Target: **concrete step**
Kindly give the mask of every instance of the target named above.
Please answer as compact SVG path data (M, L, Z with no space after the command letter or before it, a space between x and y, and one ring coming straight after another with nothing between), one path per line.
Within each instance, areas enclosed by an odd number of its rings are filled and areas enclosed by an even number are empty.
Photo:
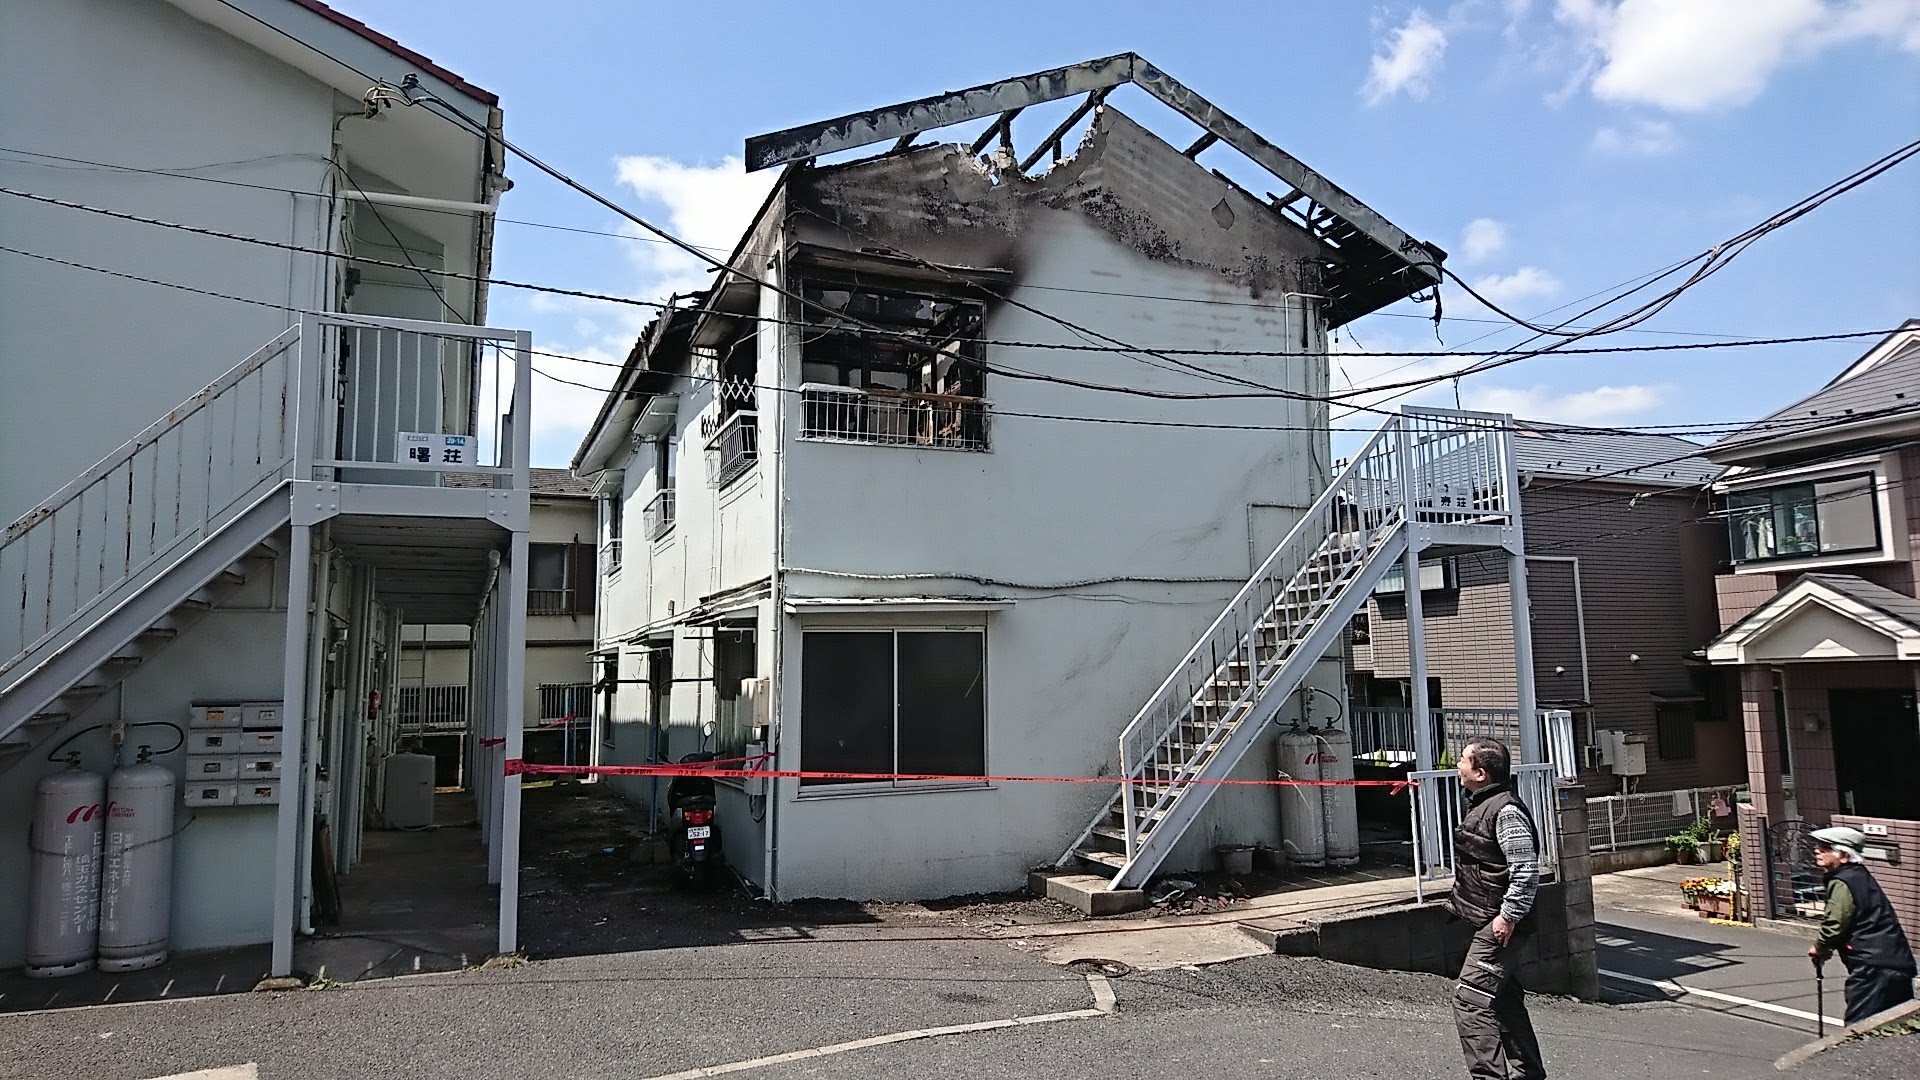
M1109 888L1110 882L1107 878L1052 870L1034 870L1029 877L1029 890L1035 894L1067 904L1090 916L1114 915L1144 909L1148 904L1143 890L1127 889L1115 890Z

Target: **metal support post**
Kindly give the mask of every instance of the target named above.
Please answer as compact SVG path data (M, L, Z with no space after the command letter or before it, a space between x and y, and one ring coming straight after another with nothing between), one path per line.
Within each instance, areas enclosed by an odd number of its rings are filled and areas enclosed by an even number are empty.
M292 789L283 783L277 817L273 917L270 975L282 977L291 973L299 858L300 793L296 785L301 772L307 664L307 646L311 583L312 542L310 528L293 527L287 563L289 570L288 606L284 648L280 743L283 748L283 776L296 786Z
M497 658L505 668L503 682L505 705L501 719L504 730L506 759L519 759L523 752L528 561L529 555L529 534L523 531L512 534L511 556L502 581L504 625L499 628L501 644ZM502 825L499 928L499 950L503 955L517 950L521 782L519 776L502 776Z

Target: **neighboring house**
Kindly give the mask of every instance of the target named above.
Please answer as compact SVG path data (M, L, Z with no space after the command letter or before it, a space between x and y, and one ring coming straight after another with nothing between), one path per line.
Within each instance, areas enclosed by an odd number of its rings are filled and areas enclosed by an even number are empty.
M1080 863L1134 886L1161 866L1199 866L1216 843L1279 843L1279 796L1273 789L1196 786L1194 780L1273 775L1273 718L1302 718L1300 685L1339 700L1338 634L1368 585L1406 543L1382 530L1374 546L1325 539L1333 519L1327 407L1327 330L1432 285L1439 256L1136 56L1126 55L749 140L749 167L788 166L710 291L664 314L641 336L573 463L603 494L599 761L672 760L703 746L728 759L766 750L780 769L838 773L1139 778L1127 807L1107 784L819 777L721 784L720 821L728 861L768 896L927 897L1018 887L1035 864ZM1129 81L1204 127L1184 153L1102 100ZM1021 108L1079 94L1083 105L1021 160L1007 126ZM1193 160L1216 141L1274 174L1271 203ZM974 145L912 145L922 130L997 117ZM835 165L812 160L883 140L892 150ZM1251 381L1272 392L1185 402L1150 396L1246 390ZM1166 360L1113 342L1222 353ZM640 778L616 786L642 802L666 786ZM1293 605L1338 619L1324 626L1297 619Z
M1512 441L1521 483L1535 682L1541 708L1571 710L1578 744L1585 747L1580 775L1591 795L1738 783L1743 774L1742 739L1721 691L1722 680L1695 657L1717 630L1710 586L1724 553L1724 531L1708 517L1710 480L1721 470L1703 457L1706 448L1679 438L1521 421ZM1421 567L1430 704L1441 710L1451 752L1481 726L1484 713L1512 710L1515 655L1506 566L1477 553L1429 561ZM1406 616L1402 575L1385 580L1355 625L1350 657L1355 733L1366 753L1404 730L1409 697ZM1601 764L1602 733L1612 731L1644 743L1645 774L1628 778Z
M496 97L316 0L29 0L0 6L0 130L7 132L0 187L261 241L251 243L0 195L0 313L0 577L8 583L0 615L0 967L22 962L29 830L36 783L71 752L96 773L132 762L143 744L182 776L170 893L174 950L271 942L273 971L290 970L296 930L312 927L320 837L351 891L365 823L382 807L384 759L397 745L392 709L404 622L478 626L477 728L503 742L475 755L479 806L496 879L512 884L518 787L500 761L519 752L530 369L527 334L483 328L494 208L506 185L496 137L503 121ZM409 76L440 105L412 108L394 98ZM441 469L487 476L485 491L440 485ZM514 938L510 887L500 928L504 949Z
M531 497L524 715L524 760L537 763L587 763L590 750L590 655L594 642L594 613L597 594L595 537L598 524L591 486L564 469L534 468L530 471ZM471 674L469 627L414 627L403 643L395 705L401 735L417 737L440 761L438 772L444 785L463 780L464 751L470 748L468 686ZM485 485L485 477L449 476L453 486Z
M1758 915L1788 916L1815 893L1805 830L1842 822L1862 827L1870 836L1869 862L1909 927L1920 925L1920 879L1911 867L1920 843L1920 719L1915 705L1920 680L1920 320L1910 320L1819 391L1710 447L1708 457L1729 469L1717 485L1729 535L1731 569L1716 580L1723 633L1706 649L1707 659L1737 674L1752 802L1742 828L1749 886Z

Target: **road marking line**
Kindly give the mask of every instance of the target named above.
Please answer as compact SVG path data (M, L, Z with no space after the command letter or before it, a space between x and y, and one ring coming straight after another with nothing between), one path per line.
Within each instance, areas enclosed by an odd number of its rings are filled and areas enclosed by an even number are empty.
M153 1080L258 1080L258 1067L254 1062L240 1065L198 1071L153 1078Z
M1101 1018L1113 1014L1117 998L1109 982L1103 975L1088 975L1087 979L1095 1000L1093 1008L899 1032L841 1043L654 1076L645 1080L698 1080L803 1060L815 1059L863 1049L954 1035L1077 1020Z
M1610 970L1600 969L1601 976L1655 988L1685 996L1695 996L1811 1021L1821 1020L1817 1014L1776 1004L1683 985L1669 980L1653 980ZM1825 1024L1837 1027L1844 1026L1844 1022L1839 1018L1825 1017Z

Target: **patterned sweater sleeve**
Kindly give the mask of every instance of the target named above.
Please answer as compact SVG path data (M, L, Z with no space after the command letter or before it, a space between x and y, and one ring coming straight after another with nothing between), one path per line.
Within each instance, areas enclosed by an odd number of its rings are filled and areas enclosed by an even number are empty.
M1502 809L1496 819L1496 839L1509 867L1510 879L1499 913L1509 921L1517 924L1530 913L1534 905L1539 877L1539 853L1533 830L1524 811L1512 805Z

